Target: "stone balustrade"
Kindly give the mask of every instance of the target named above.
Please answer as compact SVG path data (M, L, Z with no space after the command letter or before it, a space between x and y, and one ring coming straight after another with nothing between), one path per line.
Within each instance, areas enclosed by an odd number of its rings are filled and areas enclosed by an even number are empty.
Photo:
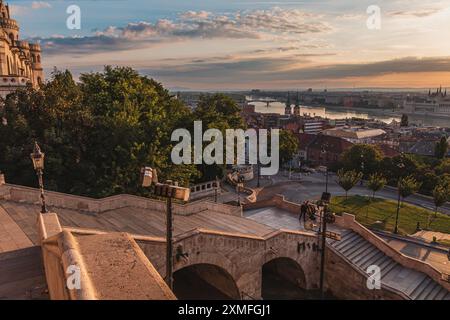
M51 300L97 300L128 299L139 300L143 299L158 300L175 300L176 298L154 267L131 236L125 233L85 232L82 237L76 238L77 233L69 229L62 229L59 222L58 217L55 213L38 214L37 224L40 244L42 249L44 266L49 293ZM126 275L126 281L124 281L123 275ZM130 261L134 262L131 266Z
M71 209L91 213L100 213L116 209L127 207L133 207L157 211L166 211L166 201L151 199L130 195L117 195L101 199L96 199L85 197L60 193L47 190L45 194L47 206L51 207ZM180 215L190 215L204 211L209 210L219 213L236 216L242 216L242 209L238 207L234 206L216 203L204 200L200 200L183 204L173 203L173 213ZM7 199L12 201L36 204L40 203L40 193L38 189L8 184L4 184L0 186L0 198Z

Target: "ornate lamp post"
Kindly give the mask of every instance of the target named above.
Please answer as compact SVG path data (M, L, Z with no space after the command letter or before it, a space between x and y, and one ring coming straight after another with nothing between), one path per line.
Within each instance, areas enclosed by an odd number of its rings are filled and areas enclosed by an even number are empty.
M238 205L241 206L240 193L241 190L244 186L244 182L243 184L244 178L245 177L239 176L238 179L238 181L236 185L237 192L238 198Z
M41 150L37 142L35 141L33 153L29 154L32 160L34 168L37 174L39 185L40 190L41 206L41 213L46 213L48 212L46 206L44 191L43 177L44 163L45 154L41 152Z
M328 144L326 143L322 145L321 153L325 156L325 161L327 165L326 168L326 181L325 192L328 193L328 182L329 178L328 161L328 157L327 153L328 149Z
M214 198L216 204L218 201L218 191L220 182L218 176L216 176L215 183L215 193Z
M398 223L400 207L401 199L401 195L399 187L399 185L397 186L398 190L398 199L395 224L394 231L394 233L397 234L398 232ZM396 165L399 169L400 174L399 177L398 182L399 184L402 175L401 174L401 173L405 167L405 164L403 163L404 157L403 159L404 155L403 152L400 157L400 163Z
M177 182L172 182L171 180L167 180L165 184L158 183L158 180L156 170L149 167L145 167L141 169L141 183L143 187L151 187L154 183L154 191L155 195L166 198L166 282L169 288L173 290L173 222L172 199L177 199L183 201L189 201L190 189L179 187Z

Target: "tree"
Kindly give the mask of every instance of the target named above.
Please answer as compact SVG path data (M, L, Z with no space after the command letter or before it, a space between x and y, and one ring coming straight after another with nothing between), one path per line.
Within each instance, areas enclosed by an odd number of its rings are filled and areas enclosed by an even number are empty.
M436 143L435 150L435 154L436 158L440 159L444 159L447 155L449 149L449 145L446 137L442 136L444 137L441 137L440 141Z
M383 158L383 155L379 148L375 146L366 144L356 144L349 149L345 152L343 154L341 158L341 166L347 171L355 170L356 171L361 171L365 176L369 175L378 171L381 162Z
M400 126L403 127L408 127L409 125L409 119L407 115L405 114L403 114L401 118L401 121Z
M202 121L203 132L209 129L219 129L222 133L225 138L227 129L245 129L246 125L243 120L240 114L241 110L235 100L233 100L230 96L223 94L215 94L201 95L198 103L192 115L191 124L194 121ZM196 167L202 173L201 180L204 181L214 180L216 176L222 177L225 171L226 165L209 165L201 164ZM224 139L223 144L225 150L226 139ZM210 142L205 142L203 147L205 147Z
M398 221L400 210L401 200L403 200L409 196L415 193L420 189L421 183L416 180L413 176L408 176L406 177L401 177L398 182L398 200L395 225L394 232L394 233L398 233Z
M413 176L406 176L408 177L400 178L398 184L398 189L399 193L403 199L404 199L415 193L420 189L421 183L416 180Z
M435 216L437 216L437 214L439 207L443 206L450 198L450 186L448 182L446 181L442 181L438 184L437 184L433 191L433 196L435 207Z
M361 172L353 171L345 171L342 169L340 169L337 174L337 183L345 190L346 194L346 199L348 199L348 191L352 189L362 178L363 174Z
M280 145L279 149L280 159L280 164L283 165L287 163L292 160L294 156L298 151L299 145L298 140L291 131L287 130L281 130L280 133Z
M120 193L144 194L148 192L139 188L139 172L141 166L148 165L158 169L160 180L171 179L179 181L181 185L186 185L199 175L195 165L174 165L170 160L170 154L172 149L171 134L176 128L182 128L192 122L192 111L179 100L173 98L163 86L152 79L140 75L130 68L106 67L103 72L82 74L76 83L68 70L63 72L55 70L48 82L43 85L41 90L26 88L9 95L4 102L3 114L7 119L7 126L0 125L0 144L2 148L0 155L0 161L11 182L24 185L35 186L36 180L29 157L35 139L46 154L45 184L48 189L63 192L96 197L102 197Z
M367 186L368 186L369 189L373 191L372 199L374 199L375 195L375 193L382 189L383 189L387 182L386 178L381 174L380 173L377 173L370 175Z

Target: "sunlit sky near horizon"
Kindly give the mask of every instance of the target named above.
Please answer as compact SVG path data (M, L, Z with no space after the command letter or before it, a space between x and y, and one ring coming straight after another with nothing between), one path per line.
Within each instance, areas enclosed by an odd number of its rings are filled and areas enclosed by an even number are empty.
M413 0L334 0L316 1L180 0L147 0L19 1L10 0L12 15L20 24L22 38L41 41L45 71L48 76L53 67L71 70L76 76L83 72L100 71L106 64L134 67L142 73L153 77L169 88L204 90L224 89L228 90L260 88L268 89L381 87L385 88L450 87L450 0L423 1ZM70 30L66 27L67 7L75 3L81 8L81 30ZM366 26L368 6L376 4L381 8L381 30L371 30Z

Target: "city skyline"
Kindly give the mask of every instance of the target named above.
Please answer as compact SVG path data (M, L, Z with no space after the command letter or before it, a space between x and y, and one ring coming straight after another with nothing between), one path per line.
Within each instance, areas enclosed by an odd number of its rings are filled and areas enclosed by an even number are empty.
M13 17L21 22L21 32L24 38L41 42L44 56L44 67L48 78L53 67L71 70L77 77L81 72L100 71L104 64L130 66L156 79L169 88L196 90L282 89L315 87L322 88L430 88L450 86L450 43L442 41L450 25L450 1L380 1L376 4L381 8L381 25L379 31L367 28L368 8L372 1L359 1L357 5L346 0L337 2L289 1L199 1L189 4L178 1L74 1L11 1L10 3ZM67 8L72 3L81 8L81 30L69 30L66 26Z

